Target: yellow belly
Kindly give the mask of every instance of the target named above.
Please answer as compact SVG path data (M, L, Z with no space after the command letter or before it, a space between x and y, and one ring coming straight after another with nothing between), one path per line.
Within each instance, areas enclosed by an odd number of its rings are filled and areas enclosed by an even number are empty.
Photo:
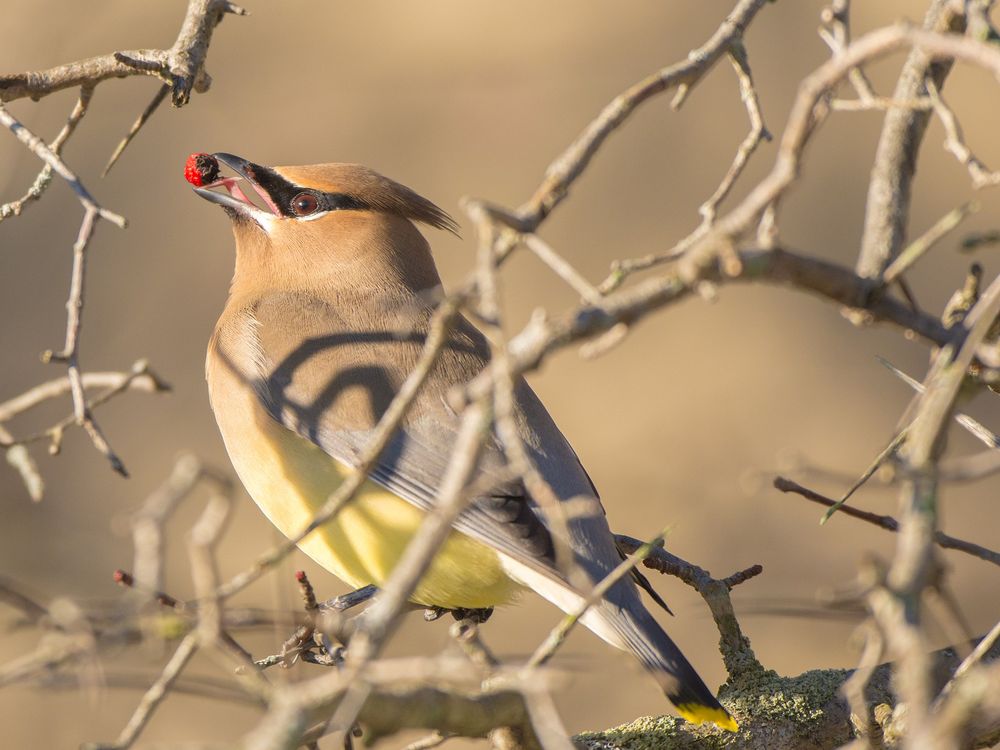
M274 422L257 404L253 394L239 406L230 402L215 411L234 467L252 498L281 532L290 538L303 529L351 469L331 458L318 447ZM316 562L356 589L367 584L383 585L425 516L423 511L368 480L357 495L335 518L311 534L298 546ZM418 604L452 608L482 608L510 602L521 589L503 570L497 553L491 548L457 531L453 531L435 558L411 599Z

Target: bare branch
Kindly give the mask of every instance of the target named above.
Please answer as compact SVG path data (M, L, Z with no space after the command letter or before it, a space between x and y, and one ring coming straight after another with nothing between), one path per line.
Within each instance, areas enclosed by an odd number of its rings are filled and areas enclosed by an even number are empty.
M703 281L717 282L747 278L777 281L829 297L849 307L866 311L865 321L889 319L940 345L948 341L950 336L939 322L881 295L873 295L866 279L836 266L790 254L778 248L752 251L733 249L729 239L745 232L796 178L804 146L816 126L815 109L822 96L853 67L914 44L932 57L956 57L1000 74L1000 52L995 47L972 39L915 30L902 25L878 29L855 42L845 53L831 60L805 79L790 115L774 168L738 206L717 221L712 230L699 237L681 260L675 273L637 285L630 290L605 297L601 307L584 307L555 322L535 319L509 343L516 375L536 366L549 351L604 332L621 322L630 324L650 311L685 297ZM489 390L493 369L477 378L467 392L467 399ZM490 212L503 222L506 216L501 209L490 207ZM730 259L720 263L720 253Z
M654 548L642 561L645 567L677 577L700 594L709 608L720 634L720 648L728 672L733 679L759 673L763 668L754 653L749 640L743 633L735 614L730 595L730 588L760 574L763 570L762 566L756 565L722 580L713 578L709 572L698 566L687 562L661 548ZM630 554L643 547L643 542L624 535L615 535L618 548Z
M970 542L953 537L938 530L934 534L934 541L939 547L961 551L996 565L1000 565L1000 553ZM894 533L899 531L899 523L895 518L862 510L848 505L842 505L839 509L839 513L867 522ZM773 487L784 493L793 493L824 506L831 507L837 502L825 496L784 477L774 478Z
M198 649L199 640L194 633L185 636L158 678L148 689L126 725L113 744L87 743L82 746L88 750L125 750L132 746L158 707L167 696L178 678Z
M164 84L159 89L150 102L130 128L126 135L114 150L102 173L102 177L106 176L124 152L127 147L164 100L171 90L169 85Z
M453 734L447 734L439 731L435 731L426 736L405 746L402 750L431 750L441 745L454 736Z
M120 78L136 75L154 75L172 86L174 106L186 104L192 88L200 93L208 89L209 81L203 70L212 33L225 14L245 15L246 11L228 0L190 0L184 21L173 46L168 50L148 50L114 53L59 66L48 70L0 76L0 102L7 102L26 97L37 99L63 89L86 85L92 86L111 78Z
M939 320L885 296L871 297L867 282L842 266L777 247L772 249L750 249L738 251L740 271L734 276L725 275L717 258L699 269L697 277L689 281L684 278L680 269L660 277L647 280L605 297L600 307L584 306L554 320L536 317L519 333L512 338L508 347L514 374L520 374L535 368L552 351L604 333L620 323L631 325L652 311L677 303L691 295L702 280L718 284L749 281L786 286L814 294L849 308L864 311L866 324L881 321L891 322L930 342L942 344L949 340L949 333ZM496 369L490 368L472 382L465 392L466 402L490 389Z
M866 204L865 222L857 265L858 276L876 279L903 247L917 154L931 114L925 109L895 108L887 112L877 149ZM952 66L951 59L935 59L929 50L919 47L911 51L900 76L892 98L901 101L917 100L927 95L925 81L930 80L938 86L942 85ZM955 11L955 4L950 0L932 0L924 20L924 29L932 31L964 31L965 16Z
M849 45L851 40L850 23L850 0L832 0L829 6L822 9L821 20L824 25L819 31L820 36L835 54L841 54ZM869 103L878 99L869 80L861 67L854 67L848 72L848 77L862 103Z
M566 196L572 183L581 175L606 139L625 122L640 105L655 95L676 87L692 88L741 37L758 12L765 4L765 0L740 0L709 40L699 48L692 51L684 61L660 70L635 84L608 104L571 145L548 168L543 182L529 201L517 210L517 216L520 223L516 228L531 233Z
M956 682L977 665L981 663L986 656L1000 639L1000 621L981 640L957 668L949 681L941 691L937 703L943 702L954 688Z
M164 527L179 502L190 495L200 481L207 480L228 494L232 492L231 480L205 465L192 455L182 455L175 463L171 474L164 483L148 496L132 520L132 532L135 555L133 570L139 588L159 592L164 586L163 568L165 555Z
M581 296L588 304L600 305L602 294L588 282L577 270L536 234L524 234L520 239L525 245L530 250Z
M17 610L31 623L36 623L47 614L47 608L21 591L10 581L0 577L0 601Z
M970 201L954 209L946 214L917 239L912 242L896 256L886 269L882 277L883 283L887 285L893 283L907 271L939 241L958 226L968 216L979 211L981 205L975 201Z
M32 408L45 400L59 396L69 391L72 383L66 378L61 379L41 384L14 398L0 404L0 447L7 448L7 458L21 473L33 499L40 500L43 487L41 476L26 449L27 444L43 440L50 441L50 452L58 452L65 430L77 422L75 413L43 431L18 439L2 426L2 422ZM138 360L128 373L93 373L81 374L82 387L103 387L107 389L87 402L87 410L92 410L121 393L131 389L153 392L169 391L170 387L150 370L145 360Z
M52 166L46 163L24 195L15 201L0 206L0 221L11 216L18 216L27 204L39 200L51 183L52 173ZM93 86L86 84L81 87L78 99L65 125L55 139L49 144L49 148L53 154L60 155L62 148L68 139L73 133L87 111L93 91Z
M106 392L99 395L90 402L90 409L106 402L109 398L127 390L136 390L151 393L170 391L170 386L151 370L146 360L140 360L133 364L129 372L94 372L84 373L81 378L84 389L97 388L106 389ZM47 400L63 395L69 391L69 382L64 378L59 378L35 386L24 393L0 403L0 422L6 422L14 417L31 409Z
M955 156L959 163L966 167L976 189L1000 184L1000 171L991 171L976 157L965 143L958 120L954 113L945 102L937 86L930 80L927 87L934 111L940 120L945 130L946 136L944 144L944 148Z
M965 413L955 410L952 418L973 436L992 449L1000 448L1000 437L980 422ZM921 395L925 391L925 386L921 383L904 372L882 357L876 358L895 375Z
M30 498L35 502L40 502L44 495L44 482L37 464L26 447L17 443L14 436L0 423L0 444L7 446L4 452L7 462L18 472Z
M714 193L700 206L699 211L705 223L711 225L715 218L718 206L727 196L757 147L764 141L772 141L772 136L764 124L757 93L753 81L748 58L745 48L740 40L736 40L731 47L729 57L739 81L741 98L744 103L750 123L750 131L740 145L729 169Z
M479 304L490 348L490 355L499 373L493 394L494 421L505 452L508 465L520 478L531 497L538 503L550 525L556 564L568 579L583 588L587 579L577 563L569 543L570 535L565 507L547 480L541 474L524 444L514 419L515 399L515 377L512 373L507 352L508 341L501 317L497 266L513 243L513 238L496 226L489 213L478 201L466 201L466 209L476 228L478 239L477 268L471 281L479 292ZM553 260L558 273L569 267L573 285L579 286L584 297L600 299L600 294L576 273L574 269L553 251L547 254L548 246L539 241L542 252L539 258Z
M50 148L37 136L26 128L15 118L11 115L4 105L0 102L0 123L6 127L31 151L70 185L85 209L85 216L79 239L89 239L93 223L98 216L111 222L120 228L124 228L127 222L123 217L99 206L80 180L55 151Z

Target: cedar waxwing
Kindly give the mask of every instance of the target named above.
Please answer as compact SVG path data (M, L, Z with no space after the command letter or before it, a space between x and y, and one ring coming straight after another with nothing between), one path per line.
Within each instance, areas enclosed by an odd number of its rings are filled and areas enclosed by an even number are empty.
M192 156L187 174L199 195L222 206L231 219L236 243L235 270L230 295L208 347L207 376L211 404L236 472L262 511L287 537L300 531L348 473L354 470L375 426L421 353L440 280L430 250L415 223L455 231L455 222L431 201L361 165L343 164L267 168L225 153ZM302 541L301 550L352 587L384 584L436 497L458 431L459 417L446 405L445 393L482 372L490 356L486 340L472 324L461 318L403 424L359 494L335 518ZM553 541L544 517L521 483L503 474L503 445L495 435L485 446L478 470L480 480L498 479L489 495L475 499L463 513L411 598L419 605L448 609L483 609L510 602L527 587L569 612L582 598L555 564ZM686 719L736 730L736 724L642 603L635 582L652 591L637 570L632 580L622 579L581 620L602 639L635 655ZM580 568L594 585L622 561L594 488L574 452L530 387L518 378L514 420L533 461L561 500L589 498L596 512L568 514L569 545ZM239 186L250 185L267 208L255 206ZM219 178L218 161L236 171L237 177Z

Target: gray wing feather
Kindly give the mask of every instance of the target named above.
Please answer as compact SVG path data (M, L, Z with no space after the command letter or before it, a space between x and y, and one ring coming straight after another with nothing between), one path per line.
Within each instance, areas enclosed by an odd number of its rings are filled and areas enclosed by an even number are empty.
M256 302L251 311L258 360L254 386L270 416L345 464L355 466L371 439L375 424L420 356L431 311L429 305L405 311L371 310L370 300L354 300L335 305L304 295L279 295ZM372 480L424 511L431 511L458 433L459 418L445 406L444 396L452 386L469 381L488 364L485 339L465 322L453 335L408 417L369 476ZM590 500L590 510L568 512L569 543L579 565L593 584L609 573L621 559L596 492L574 452L528 385L520 379L516 385L514 418L521 438L540 472L560 500ZM555 564L550 533L537 506L519 482L505 481L503 448L495 437L486 444L479 468L480 476L497 478L493 490L474 500L455 522L455 528L572 589ZM593 609L615 630L620 640L657 676L670 698L687 703L689 687L697 699L710 705L715 699L684 657L643 606L633 581L623 578L614 585Z
M278 295L258 301L251 310L262 368L254 387L271 417L347 465L356 466L372 437L375 423L419 357L431 308L408 309L402 320L384 312L363 324L346 316L361 308L359 304L332 305L305 295ZM479 332L463 320L414 405L411 415L388 445L369 478L423 510L431 511L457 436L459 420L443 401L448 389L473 377L487 364L487 347ZM571 545L594 582L612 569L619 559L595 492L574 453L528 385L521 380L516 386L516 421L524 443L560 499L587 498L595 505L592 513L575 513L570 523ZM497 478L490 492L474 500L455 523L457 529L548 575L563 580L555 567L551 537L544 518L520 482L505 479L503 450L497 437L487 441L479 468L479 479Z

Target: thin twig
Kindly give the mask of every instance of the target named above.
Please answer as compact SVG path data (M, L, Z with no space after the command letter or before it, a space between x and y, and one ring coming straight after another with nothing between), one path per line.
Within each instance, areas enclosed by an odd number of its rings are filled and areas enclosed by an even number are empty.
M1000 450L992 449L975 454L942 460L939 465L940 475L943 481L954 482L964 482L977 481L1000 472Z
M31 623L36 623L48 613L48 609L15 587L14 583L4 578L0 578L0 601L17 610Z
M730 166L716 190L698 209L706 225L711 225L715 219L717 208L729 193L754 152L763 141L772 141L772 136L765 126L745 47L740 40L736 40L731 47L728 55L738 79L740 89L741 99L744 103L750 123L750 130L740 145Z
M644 567L677 577L700 594L708 607L720 634L720 648L728 672L733 678L761 668L749 641L743 633L733 607L729 589L760 574L763 570L762 566L755 565L721 580L713 578L707 570L686 561L661 548L654 548L642 562ZM632 553L641 548L643 543L631 537L619 534L615 536L618 548L627 553Z
M481 451L489 432L491 412L484 404L474 404L465 410L450 460L438 490L435 506L407 546L393 572L372 604L361 617L357 631L351 639L348 664L357 669L376 655L391 632L396 621L396 615L407 603L432 562L434 555L451 532L452 524L469 499L463 491L477 468Z
M979 211L981 206L977 201L970 201L948 212L923 234L902 250L886 269L882 277L883 284L889 285L898 279L903 273L907 271L921 258L940 240L959 225L968 216Z
M30 187L19 199L0 206L0 221L11 216L19 216L25 206L40 199L52 181L52 166L46 163L38 174ZM77 101L66 123L56 137L49 145L49 149L56 155L60 155L63 147L87 112L94 86L85 83L81 87Z
M928 110L932 108L932 103L927 97L910 100L898 100L890 98L878 97L868 100L834 99L829 102L831 111L856 112L877 111L901 108L905 109Z
M144 590L158 592L163 588L165 554L164 528L179 503L190 494L200 482L207 481L226 494L234 491L231 480L188 453L177 458L169 478L147 497L131 521L134 552L133 572L139 587Z
M126 477L128 473L121 460L113 450L93 417L86 400L79 363L79 346L81 333L88 245L93 234L95 222L100 210L87 208L77 240L73 247L73 268L71 276L70 294L66 304L67 313L66 339L64 348L60 353L46 352L42 359L46 361L58 361L66 364L76 423L83 427L90 437L95 448L107 458L113 470Z
M864 485L887 460L896 454L907 438L907 428L899 430L859 477L855 480L845 493L832 505L828 509L821 518L820 523L826 523L838 510L842 508L858 489Z
M945 102L937 86L931 80L926 87L932 102L934 111L941 122L946 134L944 148L955 156L959 163L966 167L976 189L1000 184L1000 171L991 171L977 158L966 144L961 131L961 127L955 115Z
M171 87L167 84L163 84L143 111L132 125L127 133L114 150L102 172L102 177L106 177L109 172L134 138L171 91Z
M588 303L594 305L600 305L602 296L600 292L583 277L577 270L536 234L526 234L519 237L526 247L530 250L581 296Z
M972 417L956 410L952 415L954 420L985 445L992 449L1000 448L1000 436ZM875 358L895 375L919 394L923 394L925 390L924 385L901 370L880 355Z
M66 164L59 155L42 140L11 115L2 102L0 102L0 124L7 128L31 151L69 184L85 209L85 222L93 223L97 215L121 228L126 227L126 220L118 214L103 208L98 204L77 176ZM85 234L82 230L80 236Z
M33 502L40 502L43 498L45 485L38 466L25 445L17 444L15 437L0 423L0 444L5 445L4 452L6 460L18 473L29 495Z
M146 692L126 725L113 744L89 743L83 746L88 750L125 750L133 744L154 714L156 710L169 693L172 687L198 649L199 640L196 634L190 633L185 636L157 679Z
M137 390L152 393L169 391L171 387L152 370L144 359L134 363L129 372L90 372L82 374L81 378L83 389L102 388L107 390L90 401L89 405L91 409L105 402L111 397L127 390ZM19 395L0 403L0 422L5 422L20 414L25 412L52 398L56 398L68 392L70 387L66 378L58 378L37 385ZM44 434L37 439L44 439Z
M982 661L987 654L1000 639L1000 622L997 622L989 632L979 642L957 668L949 681L941 691L936 703L941 704L952 691L956 682Z
M835 54L841 54L849 45L851 40L850 25L850 0L832 0L831 4L821 10L821 20L824 25L819 31L819 35ZM850 69L848 77L861 102L872 102L879 98L875 93L872 85L861 67L857 66Z
M842 691L847 699L851 708L851 721L857 731L866 739L872 732L872 718L869 713L865 691L876 669L883 659L885 652L885 640L877 626L871 622L865 622L863 626L865 637L864 646L858 665L842 686Z
M946 345L938 354L925 381L927 390L919 397L915 416L908 430L907 444L900 454L907 481L903 493L898 549L887 577L888 584L910 607L907 623L911 625L917 618L914 608L919 606L917 598L930 576L933 561L932 546L937 540L936 463L943 446L941 439L953 413L959 392L978 348L993 326L1000 310L1000 276L993 281L958 327L964 335L959 346ZM927 677L920 672L925 656L909 648L900 663L899 674L907 686L901 689L901 697L912 700L910 719L914 721L914 737L922 737L924 713L929 701Z
M499 228L480 202L466 201L466 210L475 225L479 241L475 284L479 293L480 309L490 347L491 360L499 372L493 394L494 421L510 468L517 474L531 498L538 504L549 524L557 568L571 581L581 583L584 579L570 544L569 523L564 505L535 464L523 441L515 421L515 377L511 374L507 351L508 341L501 315L497 273L497 265L512 240ZM575 282L584 297L600 299L600 294L580 277ZM533 244L542 251L539 257L546 260L547 245L539 240ZM553 268L570 265L552 252L556 262Z
M570 187L585 170L606 139L622 125L639 106L657 94L678 87L690 90L742 36L746 29L765 4L765 0L741 0L705 44L690 53L684 61L662 69L635 84L613 100L598 114L578 137L547 169L545 178L530 200L516 211L520 231L532 232L567 195Z
M934 543L943 548L961 551L1000 566L1000 553L970 542L953 537L938 530L934 534ZM894 533L899 531L899 523L894 517L869 512L847 505L842 505L839 509L840 514L859 519ZM793 493L824 506L829 507L838 502L784 477L776 477L773 483L774 487L783 493Z

